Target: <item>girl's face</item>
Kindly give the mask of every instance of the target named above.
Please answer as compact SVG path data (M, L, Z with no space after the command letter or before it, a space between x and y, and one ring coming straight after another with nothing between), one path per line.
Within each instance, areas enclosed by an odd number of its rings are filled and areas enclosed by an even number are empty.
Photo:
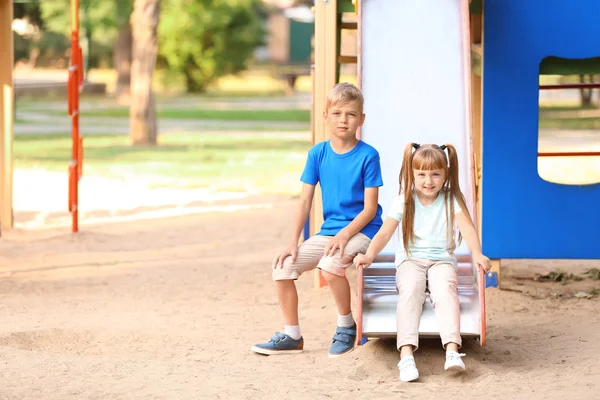
M415 188L419 197L431 199L435 199L442 188L445 181L445 170L441 169L431 170L417 170L413 170Z

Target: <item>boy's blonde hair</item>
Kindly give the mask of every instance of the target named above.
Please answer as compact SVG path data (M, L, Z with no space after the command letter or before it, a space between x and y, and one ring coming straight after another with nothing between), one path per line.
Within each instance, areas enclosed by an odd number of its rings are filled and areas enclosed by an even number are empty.
M327 98L326 111L327 111L333 106L339 104L345 104L350 102L357 101L359 105L360 110L361 114L363 111L364 99L361 90L354 85L346 82L337 84L332 88L328 94Z

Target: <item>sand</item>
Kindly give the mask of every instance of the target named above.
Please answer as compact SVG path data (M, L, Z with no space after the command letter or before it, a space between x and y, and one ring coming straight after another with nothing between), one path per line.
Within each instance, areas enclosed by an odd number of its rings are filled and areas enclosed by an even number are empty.
M536 299L510 291L487 289L488 343L483 349L475 340L467 340L463 349L468 372L461 374L443 372L443 353L437 340L424 341L416 356L421 375L420 382L405 384L398 382L398 355L393 342L373 340L344 357L332 360L327 358L328 347L335 327L336 310L328 288L314 289L311 274L298 280L302 328L307 350L300 355L263 357L249 351L252 344L265 341L283 327L270 276L270 260L286 241L289 233L288 221L295 202L287 198L264 197L229 200L228 205L255 204L256 208L226 207L175 217L117 220L82 224L81 233L72 236L65 225L49 229L17 229L6 234L0 241L0 399L193 399L204 398L253 399L373 398L464 399L600 399L600 302L596 299ZM354 285L355 272L350 270L349 277Z

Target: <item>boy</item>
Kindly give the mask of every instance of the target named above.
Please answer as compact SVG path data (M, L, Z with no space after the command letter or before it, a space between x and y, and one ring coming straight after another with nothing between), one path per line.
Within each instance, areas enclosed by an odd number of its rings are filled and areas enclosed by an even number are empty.
M356 336L356 326L351 311L351 297L349 283L345 275L346 268L353 264L353 258L359 253L364 253L373 237L382 225L381 208L378 202L379 187L383 185L381 173L379 154L374 148L356 138L357 129L364 123L363 98L361 91L352 84L343 83L335 86L329 93L324 117L331 139L317 144L310 149L301 179L303 187L299 204L293 220L293 231L287 248L274 259L272 267L276 290L284 321L284 333L277 332L268 342L252 346L252 351L265 355L301 353L304 343L300 330L298 316L298 295L294 281L303 273L317 268L321 270L332 292L338 311L338 322L329 353L331 359L353 350ZM324 222L319 233L298 246L298 240L309 214L317 182L321 184Z

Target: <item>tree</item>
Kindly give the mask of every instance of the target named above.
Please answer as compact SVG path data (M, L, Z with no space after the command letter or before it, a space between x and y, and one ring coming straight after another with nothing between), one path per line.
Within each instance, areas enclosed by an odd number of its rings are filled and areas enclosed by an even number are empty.
M131 84L132 82L130 113L130 137L133 145L157 145L157 133L156 116L152 85L152 79L156 63L158 45L157 40L157 31L160 15L160 0L135 0L133 12L131 16L131 23L133 35L133 55L131 71Z
M165 9L161 18L161 24L159 28L160 56L166 62L169 72L183 75L188 91L193 92L204 91L208 85L220 76L238 72L246 68L247 63L256 48L263 43L265 30L261 15L264 6L261 0L165 0Z
M133 5L130 0L117 1L117 9L116 24L118 31L113 56L113 65L117 74L115 93L118 101L123 103L128 101L130 94L131 72L132 50L132 31L130 21Z
M583 107L592 107L592 101L593 89L582 88L579 89L580 93L581 105ZM579 82L583 84L586 83L594 83L594 75L579 74ZM589 79L586 81L586 77Z

